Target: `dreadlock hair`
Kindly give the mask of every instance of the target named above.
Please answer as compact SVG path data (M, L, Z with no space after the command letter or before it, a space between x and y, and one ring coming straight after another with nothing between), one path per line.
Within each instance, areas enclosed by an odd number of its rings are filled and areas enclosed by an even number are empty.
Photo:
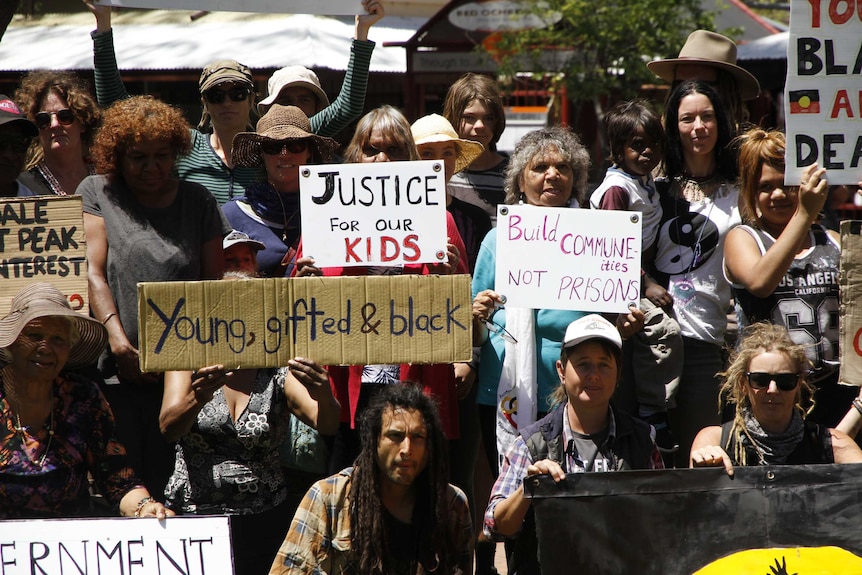
M729 404L735 404L735 414L727 445L722 446L726 451L732 441L736 441L735 453L729 455L744 466L748 464L742 439L746 435L751 445L757 445L748 434L742 411L751 409L751 403L748 393L747 375L752 360L763 353L774 352L785 354L795 364L798 371L804 374L812 367L805 354L803 346L792 341L786 328L782 325L760 322L748 326L744 331L737 347L732 354L727 370L718 374L725 379L719 394L719 410L723 408L722 401L726 399ZM814 389L803 375L796 392L795 406L804 418L814 407L813 395ZM808 402L803 399L811 398Z
M412 525L416 531L415 548L417 563L428 573L450 574L457 562L454 551L456 547L452 534L448 533L448 506L447 502L448 474L445 442L437 407L419 386L407 382L395 385L387 385L369 404L360 419L361 452L356 460L350 490L351 546L358 556L358 572L362 575L383 575L392 571L389 563L393 555L389 547L389 539L384 518L384 508L380 494L380 473L377 457L377 448L382 429L383 416L386 411L416 410L421 414L427 431L426 446L428 459L425 468L414 481L415 497Z

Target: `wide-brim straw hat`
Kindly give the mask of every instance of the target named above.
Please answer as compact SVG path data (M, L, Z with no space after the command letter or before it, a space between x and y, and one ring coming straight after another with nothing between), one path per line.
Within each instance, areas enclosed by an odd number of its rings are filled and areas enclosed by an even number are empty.
M758 81L751 73L737 65L737 46L732 40L720 34L705 30L695 30L688 37L679 54L678 58L652 61L647 64L648 69L667 82L672 84L675 79L675 73L676 67L682 64L695 64L711 66L727 72L735 79L742 100L750 100L756 98L760 91L760 86Z
M258 167L263 165L260 143L266 140L289 140L310 139L318 151L323 162L328 162L339 145L336 140L312 133L308 117L297 107L274 104L258 122L256 132L240 132L234 137L232 145L232 157L236 165L246 167Z
M79 339L72 344L65 368L78 368L93 364L108 344L108 333L104 326L98 321L72 310L62 292L49 283L33 283L22 289L12 301L9 314L0 320L0 348L5 349L14 343L27 323L37 318L50 317L64 317L71 321L79 335Z
M469 140L461 139L448 120L439 114L430 114L416 120L410 128L417 148L420 144L453 141L459 154L455 164L455 174L462 171L484 152L484 147L481 143Z

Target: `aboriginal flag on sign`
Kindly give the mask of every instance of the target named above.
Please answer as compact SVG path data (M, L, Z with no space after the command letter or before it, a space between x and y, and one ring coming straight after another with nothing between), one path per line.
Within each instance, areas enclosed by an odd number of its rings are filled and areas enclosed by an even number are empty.
M818 114L820 111L819 90L797 90L789 92L790 110L790 114Z
M765 573L837 575L862 574L862 513L862 464L845 465L824 465L737 467L731 480L722 468L570 474L558 484L547 476L528 477L523 484L534 511L542 575L569 575L573 573L596 575L761 575Z

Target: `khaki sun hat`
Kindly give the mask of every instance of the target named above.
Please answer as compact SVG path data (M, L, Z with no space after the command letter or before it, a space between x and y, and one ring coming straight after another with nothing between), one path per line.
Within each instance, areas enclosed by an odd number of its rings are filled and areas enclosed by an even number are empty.
M460 139L449 121L441 115L431 114L420 118L412 124L411 130L416 146L427 143L445 142L450 141L454 142L459 155L455 165L455 174L465 169L484 152L484 148L481 143L469 140Z
M258 112L263 115L275 101L282 90L288 87L300 87L311 91L317 99L317 112L331 105L321 86L319 78L312 70L300 65L295 65L281 68L275 71L269 79L267 85L269 95L258 103Z
M297 107L274 104L258 122L256 132L240 132L234 137L232 145L232 156L236 165L246 167L258 167L263 165L260 143L266 140L291 140L310 139L324 163L328 161L339 145L336 140L312 133L308 117Z
M253 90L254 84L252 73L248 67L234 60L220 60L211 63L203 68L199 81L199 92L202 94L211 88L219 84L226 82L233 82L247 86Z
M0 320L0 348L5 352L3 356L8 356L7 348L15 342L26 324L35 319L45 317L64 317L69 319L78 335L77 341L73 341L65 368L78 368L93 364L108 344L107 330L100 322L72 310L62 292L49 283L33 283L22 289L12 301L9 314Z
M737 46L732 40L720 34L705 30L695 30L688 37L679 54L678 58L652 61L647 64L648 69L667 82L672 84L675 79L675 68L681 64L698 64L711 66L726 71L734 77L742 100L750 100L756 98L760 91L759 82L752 74L737 65Z

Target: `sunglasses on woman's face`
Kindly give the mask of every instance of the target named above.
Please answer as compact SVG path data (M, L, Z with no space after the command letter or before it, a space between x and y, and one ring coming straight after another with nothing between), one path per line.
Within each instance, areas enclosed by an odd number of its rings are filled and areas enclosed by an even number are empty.
M59 123L64 126L70 126L75 120L75 114L69 109L67 108L52 112L43 111L36 114L33 121L40 130L46 129L52 125L52 117L56 116Z
M781 391L790 391L795 389L799 383L800 373L776 373L754 372L748 372L747 375L749 384L752 389L767 389L773 380Z
M271 140L261 142L261 149L265 155L279 155L285 147L289 153L298 154L306 151L308 146L307 140L303 139L297 140Z
M203 96L209 104L220 104L224 102L226 97L228 97L235 102L245 101L248 97L250 93L250 89L247 87L235 87L226 91L224 90L214 88L206 91Z

